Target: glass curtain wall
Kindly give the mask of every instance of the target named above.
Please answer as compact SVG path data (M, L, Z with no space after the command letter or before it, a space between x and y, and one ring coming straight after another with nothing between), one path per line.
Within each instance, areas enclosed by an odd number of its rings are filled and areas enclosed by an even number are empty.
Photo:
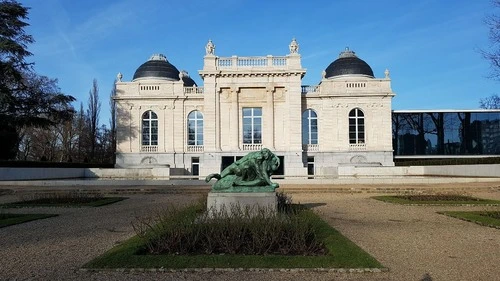
M393 112L392 117L393 142L394 156L415 155L500 155L500 112L473 112L469 111L443 112L435 111L437 112Z

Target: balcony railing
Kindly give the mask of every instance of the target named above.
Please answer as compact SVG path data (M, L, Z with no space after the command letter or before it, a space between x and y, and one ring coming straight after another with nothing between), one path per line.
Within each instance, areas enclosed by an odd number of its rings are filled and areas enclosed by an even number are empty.
M310 151L312 152L319 151L319 144L303 144L302 147L303 151Z
M203 94L204 90L204 88L202 87L184 87L184 94Z
M187 152L203 152L204 150L204 146L202 145L187 145Z
M352 151L365 151L366 149L366 144L364 143L359 143L357 144L350 144L349 146L349 150Z
M141 152L157 152L158 150L158 146L154 145L143 145L141 148Z
M245 151L257 151L262 149L263 145L261 144L242 144L242 150Z

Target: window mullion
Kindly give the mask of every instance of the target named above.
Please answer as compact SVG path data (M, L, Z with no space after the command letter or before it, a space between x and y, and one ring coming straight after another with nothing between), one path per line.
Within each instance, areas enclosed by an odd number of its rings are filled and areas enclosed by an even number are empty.
M150 114L149 123L149 145L152 145L152 123L151 112L148 114Z

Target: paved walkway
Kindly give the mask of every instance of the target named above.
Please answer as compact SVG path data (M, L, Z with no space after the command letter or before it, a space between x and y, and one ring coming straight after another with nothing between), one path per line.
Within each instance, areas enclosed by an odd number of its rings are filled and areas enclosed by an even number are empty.
M169 205L185 203L195 200L201 195L192 193L132 194L127 200L111 205L98 208L41 208L9 209L8 212L56 213L60 216L0 229L0 280L217 280L426 280L500 280L500 270L500 230L482 226L436 214L441 210L481 210L485 209L500 210L500 207L441 207L403 206L380 202L369 198L374 193L302 192L293 192L293 201L312 205L325 220L376 258L391 271L385 273L351 274L332 273L230 272L196 273L126 273L110 272L96 273L79 271L82 265L124 240L134 235L131 223L137 216L143 216ZM500 199L498 184L475 189L469 193L483 198ZM16 195L0 195L0 202L16 201Z

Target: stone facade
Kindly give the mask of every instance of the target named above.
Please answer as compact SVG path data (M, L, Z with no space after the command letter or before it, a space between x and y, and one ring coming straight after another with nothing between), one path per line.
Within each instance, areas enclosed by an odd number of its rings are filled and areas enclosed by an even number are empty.
M198 71L203 80L203 87L193 84L186 72L180 72L167 62L166 57L156 55L138 69L131 82L122 81L121 76L116 83L117 123L117 167L136 167L169 166L172 175L207 174L220 171L224 166L251 151L268 148L281 157L284 175L288 177L305 177L312 174L329 176L336 175L339 165L375 165L392 166L391 100L393 96L388 70L382 79L375 78L364 70L351 69L350 63L365 63L348 50L342 52L339 59L348 55L349 63L327 69L319 85L304 87L301 83L306 71L302 66L298 45L295 39L290 44L290 54L283 56L245 57L219 57L215 55L215 45L211 41L207 44L203 70ZM308 129L303 133L303 121ZM305 132L309 137L303 138Z

